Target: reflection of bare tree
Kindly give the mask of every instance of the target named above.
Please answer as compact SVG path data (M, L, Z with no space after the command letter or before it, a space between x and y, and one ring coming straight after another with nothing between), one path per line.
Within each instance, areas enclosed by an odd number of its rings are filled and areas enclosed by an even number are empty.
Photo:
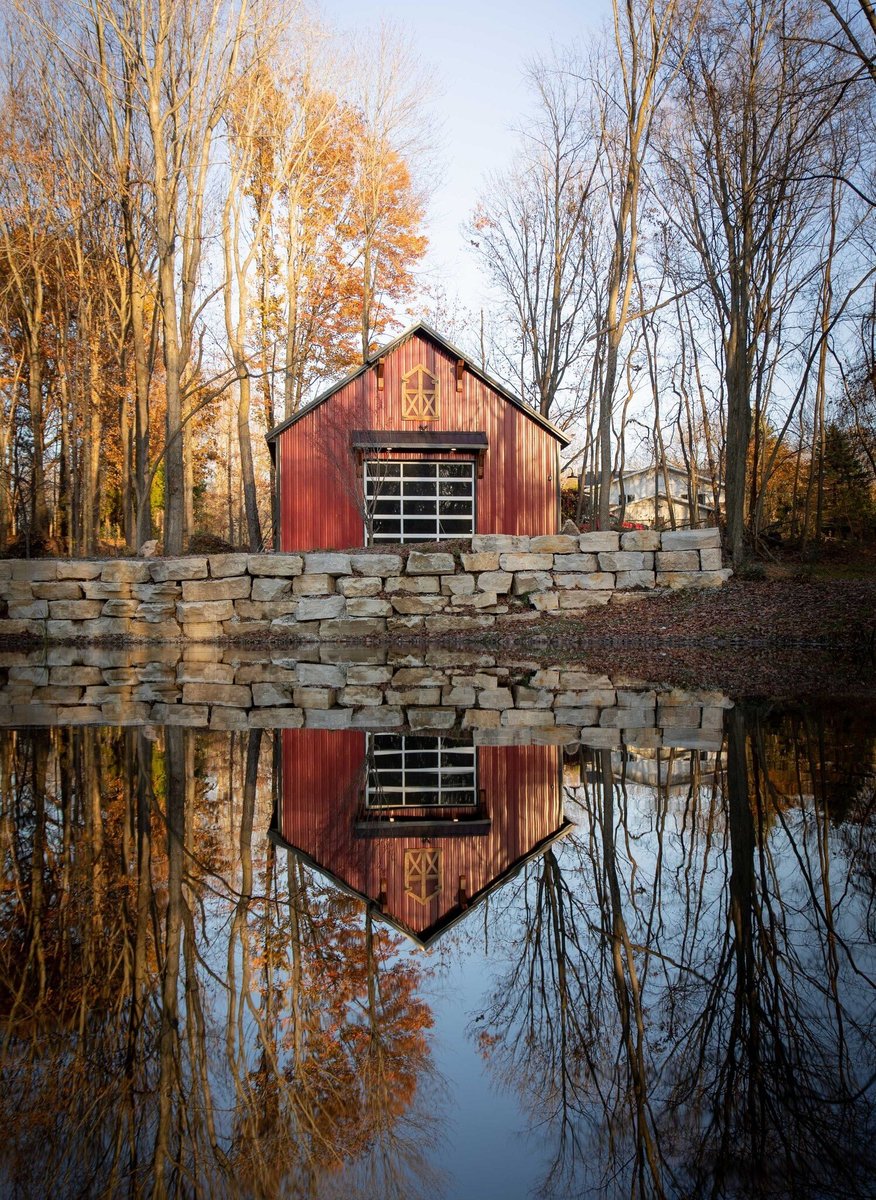
M18 1019L27 1019L45 1000L49 981L44 938L45 901L48 865L46 861L46 767L49 751L49 733L41 730L37 736L21 744L15 734L10 735L10 747L3 757L4 777L0 782L4 798L4 857L6 861L6 891L12 891L17 901L10 937L3 939L2 979L4 1013L10 1026Z
M616 834L614 808L615 785L610 750L600 750L599 755L601 802L595 817L601 828L604 881L603 908L604 936L610 938L614 992L625 1064L624 1078L615 1101L617 1111L609 1117L610 1127L629 1125L632 1130L633 1163L632 1168L637 1194L662 1194L663 1163L658 1147L658 1135L654 1122L648 1090L651 1062L646 1036L641 982L625 913L615 841Z
M841 907L831 900L832 853L827 798L789 816L772 796L760 717L739 706L728 715L726 798L729 850L726 922L715 929L709 972L696 1017L686 1031L674 1095L689 1096L695 1084L702 1096L702 1113L689 1159L693 1184L701 1194L759 1195L773 1192L790 1179L801 1194L870 1195L876 1156L873 1145L874 1121L873 1071L876 1064L876 980L859 963ZM798 741L798 755L807 749Z
M4 882L16 881L0 916L3 1033L0 1098L6 1135L2 1162L3 1177L24 1194L90 1192L96 1176L107 1186L137 1168L143 1122L134 1118L134 1097L154 1058L131 1055L125 1028L142 1014L143 1004L129 1006L132 982L148 953L133 938L126 850L131 846L136 811L116 769L125 750L125 740L93 731L73 730L11 734L4 739L0 799L2 806ZM110 1132L129 1120L134 1142L124 1167Z
M316 885L301 864L290 860L287 891L270 842L256 830L267 828L266 777L260 770L260 734L194 737L187 729L169 728L158 736L142 731L88 729L0 736L0 845L3 866L0 920L0 1117L5 1131L0 1154L0 1191L23 1194L277 1195L326 1196L344 1180L345 1195L415 1195L418 1176L428 1191L426 1118L436 1093L429 1085L428 1009L417 995L421 974L348 900ZM216 830L227 817L239 843L235 852Z
M588 920L551 847L518 878L526 913L526 928L513 943L519 950L491 994L479 1035L482 1054L493 1062L501 1051L501 1074L504 1084L518 1088L540 1118L552 1127L557 1142L556 1159L544 1191L560 1193L559 1184L565 1163L578 1161L585 1152L588 1086L594 1077L600 1051L598 1017L603 979L596 962L588 957L597 947L587 942Z
M398 946L397 940L375 926L370 906L365 912L364 949L367 1004L359 1026L361 1089L367 1134L367 1152L356 1159L355 1168L345 1170L342 1184L334 1189L338 1196L385 1197L389 1200L434 1195L440 1191L441 1174L427 1160L437 1142L436 1121L438 1082L430 1066L422 1030L432 1024L431 1012L415 995L420 973L410 962L387 964L389 953Z
M546 1123L554 1155L541 1191L563 1197L593 1190L642 1196L872 1195L876 1098L876 953L860 937L873 897L851 882L843 831L833 828L823 775L810 759L809 771L817 786L790 799L777 795L761 715L742 706L727 716L726 768L711 779L692 770L684 806L669 787L637 788L613 772L611 754L598 750L582 772L583 785L569 800L579 806L582 830L520 882L516 918L507 913L506 945L513 947L507 972L493 986L480 1039L484 1054L505 1083L519 1089L543 1137ZM812 744L797 739L797 756L809 755Z
M161 997L159 1039L158 1119L153 1157L154 1175L153 1195L166 1196L174 1165L179 1161L178 1147L171 1147L173 1101L179 1089L180 1079L179 1015L178 994L182 924L184 850L185 846L185 731L179 727L169 727L165 734L165 761L167 777L165 818L166 822L168 866L167 879L167 903L164 932L163 959L161 963Z
M138 732L126 739L125 778L134 782L134 794L130 808L133 822L133 837L129 837L128 857L133 851L136 886L132 915L133 935L128 964L130 975L131 1008L125 1068L129 1085L133 1082L137 1061L137 1052L148 992L148 958L153 914L151 881L152 875L151 813L153 803L152 742L144 733Z
M592 818L587 837L567 837L559 858L550 850L541 858L537 875L523 882L527 936L516 941L523 953L494 990L481 1039L487 1056L501 1054L504 1081L518 1085L532 1111L554 1125L554 1157L541 1189L543 1195L573 1195L581 1170L598 1171L605 1186L627 1171L636 1195L661 1194L667 1169L648 1092L651 1058L644 1008L642 966L637 960L639 948L626 923L632 889L626 894L617 845L616 791L610 751L599 751L594 764L598 791L586 790Z

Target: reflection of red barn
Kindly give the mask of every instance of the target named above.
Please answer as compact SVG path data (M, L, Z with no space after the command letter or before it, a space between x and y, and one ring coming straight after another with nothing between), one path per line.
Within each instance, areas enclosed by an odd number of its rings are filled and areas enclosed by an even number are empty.
M477 533L536 535L555 532L559 519L559 450L569 439L425 324L419 322L394 342L375 353L361 368L267 434L276 469L275 525L278 549L352 548L367 542L410 542L465 538Z
M559 748L544 746L476 747L477 794L475 805L401 806L376 811L366 808L367 759L366 734L356 731L282 730L280 793L272 834L278 843L294 850L340 884L378 907L384 919L426 947L472 906L570 827L563 814Z

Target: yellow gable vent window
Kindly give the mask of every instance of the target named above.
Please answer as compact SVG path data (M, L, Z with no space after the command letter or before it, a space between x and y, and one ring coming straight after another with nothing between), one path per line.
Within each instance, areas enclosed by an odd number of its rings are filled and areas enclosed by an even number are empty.
M437 377L428 371L422 364L418 365L404 375L402 381L402 419L414 421L437 421L439 417L439 383Z
M406 849L404 856L405 890L407 895L423 905L439 894L442 889L441 878L441 849L427 848L418 849Z

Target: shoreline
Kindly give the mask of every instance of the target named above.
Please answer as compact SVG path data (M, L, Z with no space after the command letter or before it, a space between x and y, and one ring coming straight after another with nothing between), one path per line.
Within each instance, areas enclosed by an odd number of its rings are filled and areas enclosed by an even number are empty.
M328 661L361 653L424 660L452 651L461 657L488 654L499 660L529 660L536 664L580 663L608 675L677 686L717 688L736 699L876 698L876 580L799 582L734 580L720 589L703 592L678 592L588 611L584 619L543 616L472 633L322 641L269 638L157 641L112 638L47 642L23 637L0 639L0 674L11 658L36 657L61 645L79 651L130 650L139 658L161 648L203 660L263 651L268 655L315 657Z
M96 645L203 644L277 647L328 642L347 644L428 645L542 644L546 642L585 648L608 646L659 646L667 648L733 648L738 649L876 647L876 578L807 581L780 579L749 581L731 578L720 588L693 588L657 593L631 591L615 593L615 602L571 614L535 613L499 615L494 628L430 633L404 632L324 639L245 632L205 638L124 636L64 637L45 639L30 633L0 635L0 650L46 645Z

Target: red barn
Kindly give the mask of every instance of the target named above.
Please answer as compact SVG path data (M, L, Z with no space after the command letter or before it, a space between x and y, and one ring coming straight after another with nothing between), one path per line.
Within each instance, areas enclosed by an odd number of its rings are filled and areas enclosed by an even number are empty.
M374 354L360 368L267 434L276 470L277 489L274 512L275 546L281 550L341 549L371 544L464 539L475 533L537 535L556 532L559 526L559 450L570 442L565 435L421 321Z
M297 853L341 887L374 906L383 920L425 948L518 870L567 833L572 825L564 816L560 749L556 746L479 746L432 736L307 729L281 731L279 795L271 832L274 842Z

